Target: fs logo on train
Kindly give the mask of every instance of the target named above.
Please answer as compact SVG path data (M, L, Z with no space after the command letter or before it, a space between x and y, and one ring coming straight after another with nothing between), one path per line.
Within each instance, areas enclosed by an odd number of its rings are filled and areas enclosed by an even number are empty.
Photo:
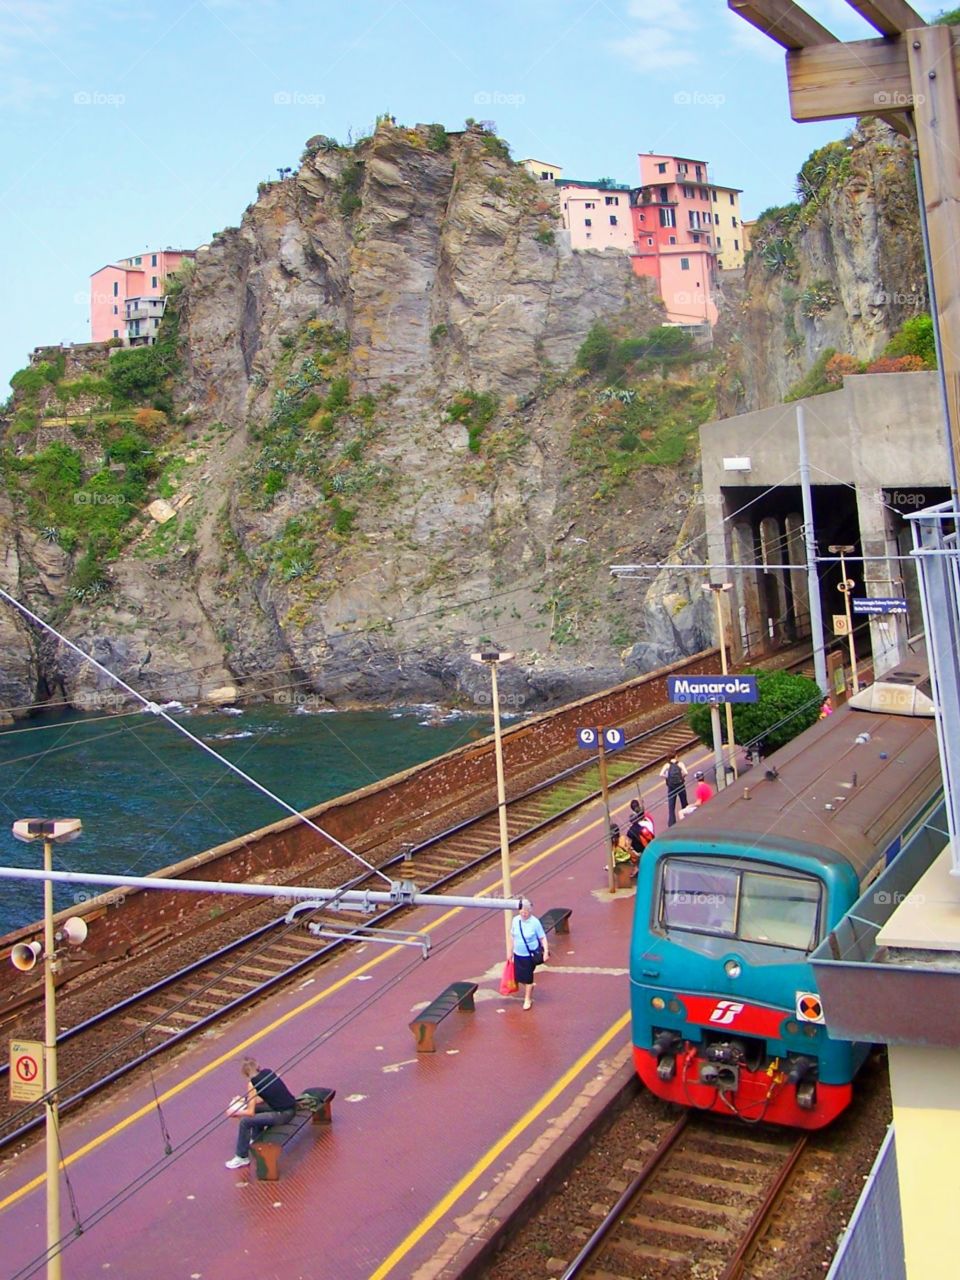
M729 1025L734 1022L738 1014L742 1013L744 1009L744 1004L727 1000L720 1000L716 1005L709 1018L710 1023L721 1025Z
M798 1020L823 1025L825 1020L821 1001L818 993L796 992L796 1016Z

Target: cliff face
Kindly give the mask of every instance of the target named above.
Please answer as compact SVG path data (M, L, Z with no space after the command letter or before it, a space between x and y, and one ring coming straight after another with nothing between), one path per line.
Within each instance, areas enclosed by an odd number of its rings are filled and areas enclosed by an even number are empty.
M777 404L824 350L831 347L862 360L876 357L905 319L929 308L910 145L879 120L861 123L841 148L824 159L811 158L806 198L795 214L772 218L754 242L745 274L742 302L730 318L732 337L720 406L724 416Z

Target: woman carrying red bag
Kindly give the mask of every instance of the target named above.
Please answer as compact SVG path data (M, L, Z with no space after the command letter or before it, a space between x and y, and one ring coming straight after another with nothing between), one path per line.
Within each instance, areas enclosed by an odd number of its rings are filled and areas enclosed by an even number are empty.
M512 941L512 951L511 956L514 966L516 981L524 994L523 1010L529 1010L532 1006L535 966L547 962L549 953L546 935L539 919L532 914L532 903L524 897L521 901L521 911L514 918L511 925Z

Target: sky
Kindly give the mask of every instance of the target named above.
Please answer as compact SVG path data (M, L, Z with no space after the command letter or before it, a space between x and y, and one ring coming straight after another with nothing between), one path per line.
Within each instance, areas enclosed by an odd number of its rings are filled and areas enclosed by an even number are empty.
M298 162L305 140L321 132L346 143L370 132L378 114L390 113L402 124L437 121L454 130L468 117L494 121L517 159L532 157L561 165L567 178L610 177L636 186L638 151L653 151L706 160L712 181L741 188L744 217L793 199L796 172L811 150L847 132L851 122L796 125L789 120L783 51L729 11L721 0L322 0L0 0L0 132L4 162L0 179L0 242L5 247L3 305L0 314L0 395L35 346L89 338L89 275L109 261L161 247L194 248L225 226L237 225L259 182ZM843 0L803 0L803 7L843 40L876 35ZM942 10L917 3L926 18Z

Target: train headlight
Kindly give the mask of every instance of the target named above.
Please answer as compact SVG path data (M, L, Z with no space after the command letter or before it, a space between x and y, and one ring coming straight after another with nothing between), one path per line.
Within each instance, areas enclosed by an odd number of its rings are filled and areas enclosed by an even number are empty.
M740 977L742 972L742 966L739 960L732 958L724 962L724 970L728 977L732 979L736 979Z
M663 998L659 996L651 997L651 1004L654 1009L659 1010L663 1010L665 1007L665 1002Z

